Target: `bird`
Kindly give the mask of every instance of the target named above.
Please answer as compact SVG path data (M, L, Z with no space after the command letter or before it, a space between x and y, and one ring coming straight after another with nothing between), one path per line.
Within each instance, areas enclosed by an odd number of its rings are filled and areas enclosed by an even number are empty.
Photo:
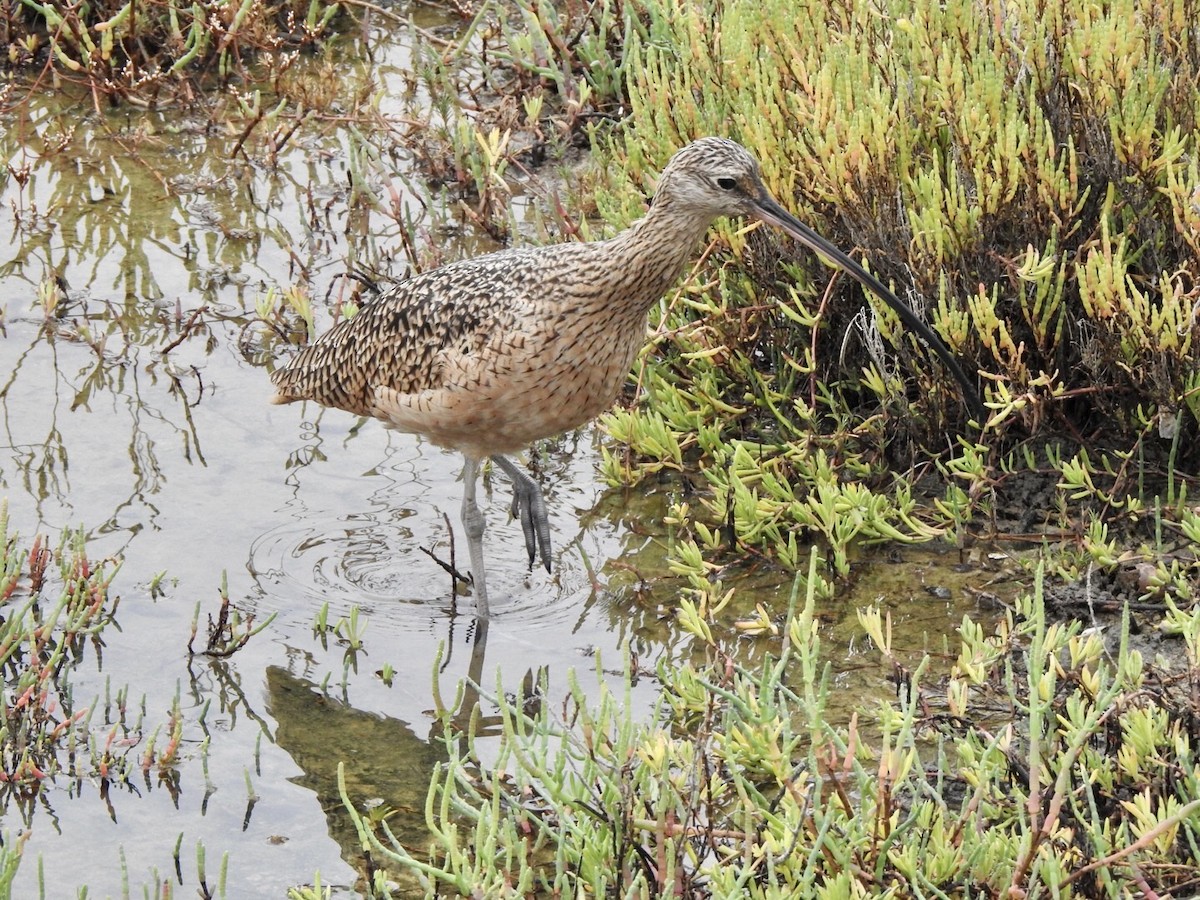
M305 400L380 420L389 428L421 435L464 456L461 520L468 545L476 613L485 622L490 614L482 540L486 524L475 498L480 466L489 458L513 482L512 516L520 518L531 567L536 555L550 571L550 528L541 487L510 458L536 441L582 426L612 406L646 337L648 311L680 277L708 228L718 217L751 217L780 229L841 268L888 304L942 361L962 387L969 410L981 422L984 409L973 384L946 345L910 308L842 251L786 211L764 185L758 160L737 141L706 136L677 150L662 171L645 216L611 238L503 250L446 264L396 283L337 324L271 374L277 405Z

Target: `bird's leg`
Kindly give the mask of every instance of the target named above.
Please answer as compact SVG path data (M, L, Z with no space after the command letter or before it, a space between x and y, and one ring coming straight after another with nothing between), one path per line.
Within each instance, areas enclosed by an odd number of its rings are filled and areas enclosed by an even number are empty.
M509 458L499 455L492 455L491 460L505 472L513 483L514 495L511 513L514 518L520 518L531 566L540 551L540 561L548 573L551 569L550 550L550 532L548 516L541 489L537 482L522 470Z
M484 559L482 539L486 523L482 512L476 503L475 494L480 464L479 460L466 456L463 472L464 490L461 516L470 556L472 580L474 585L477 614L485 619L490 615L485 580Z

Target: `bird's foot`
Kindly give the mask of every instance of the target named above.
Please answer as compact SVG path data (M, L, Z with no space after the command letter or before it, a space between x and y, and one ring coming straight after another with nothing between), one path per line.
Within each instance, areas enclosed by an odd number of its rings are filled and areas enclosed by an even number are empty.
M548 573L551 569L550 548L550 532L548 515L541 489L537 482L506 457L497 455L492 457L492 461L508 475L514 486L514 495L511 511L512 518L520 518L531 566L536 556L540 555L540 561Z

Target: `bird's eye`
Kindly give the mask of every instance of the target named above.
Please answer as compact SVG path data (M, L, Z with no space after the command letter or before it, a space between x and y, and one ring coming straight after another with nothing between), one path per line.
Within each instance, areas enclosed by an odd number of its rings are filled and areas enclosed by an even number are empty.
M716 178L716 183L722 190L733 190L737 185L736 179L728 176L724 176Z

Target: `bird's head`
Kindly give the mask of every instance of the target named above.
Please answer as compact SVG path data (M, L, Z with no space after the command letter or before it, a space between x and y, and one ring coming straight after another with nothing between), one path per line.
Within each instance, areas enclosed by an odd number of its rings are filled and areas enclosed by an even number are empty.
M706 137L691 143L674 154L660 177L653 204L670 203L678 209L713 218L720 216L757 215L760 202L772 199L762 183L759 164L751 153L734 141L716 137Z

